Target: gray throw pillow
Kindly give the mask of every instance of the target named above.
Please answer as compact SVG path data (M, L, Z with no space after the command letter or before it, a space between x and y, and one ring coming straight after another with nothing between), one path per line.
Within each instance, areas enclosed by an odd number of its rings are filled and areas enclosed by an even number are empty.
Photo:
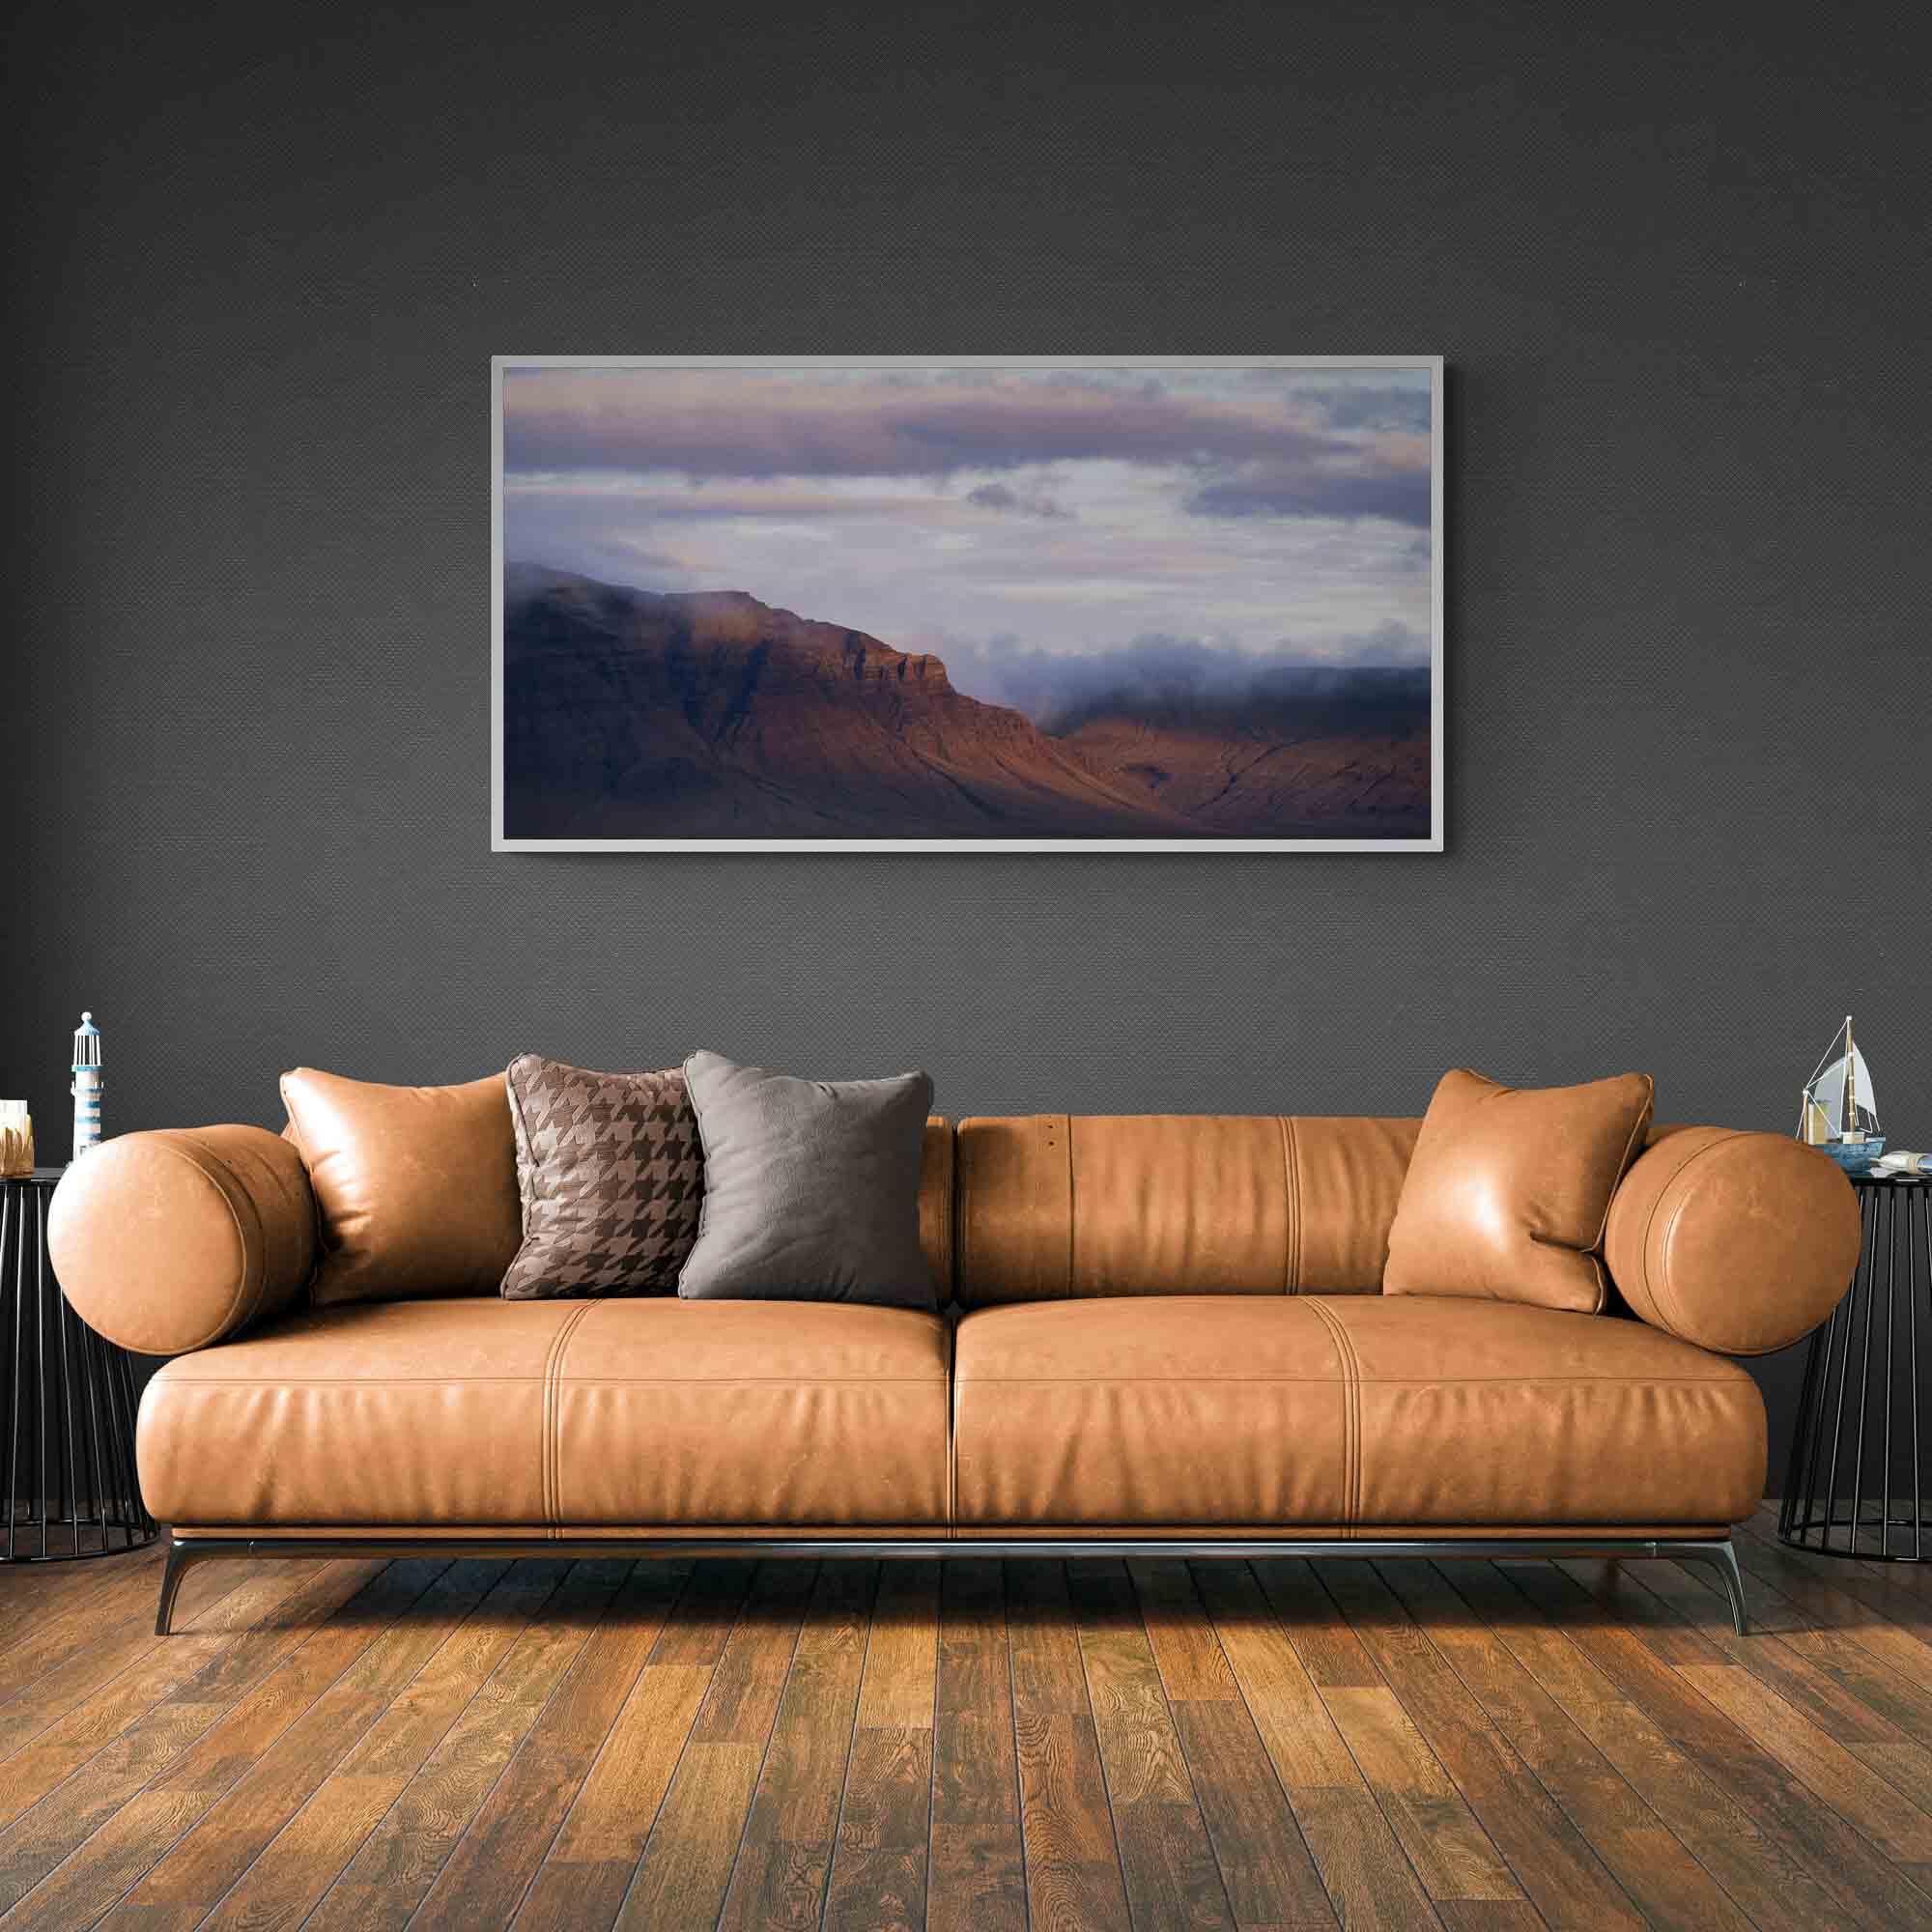
M704 1151L704 1189L697 1240L678 1279L683 1297L825 1300L933 1309L937 1294L920 1241L918 1197L923 1128L932 1102L933 1083L923 1071L873 1080L822 1082L742 1065L702 1051L685 1060L684 1071Z

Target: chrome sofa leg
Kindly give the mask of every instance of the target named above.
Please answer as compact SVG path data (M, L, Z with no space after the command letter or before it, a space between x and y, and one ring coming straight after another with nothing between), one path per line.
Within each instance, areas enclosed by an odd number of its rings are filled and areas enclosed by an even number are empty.
M1742 1637L1748 1633L1744 1580L1734 1544L1727 1540L1690 1546L1683 1552L1687 1559L1706 1564L1719 1572L1732 1614L1735 1633Z
M198 1554L185 1541L170 1536L160 1584L155 1630L156 1635L168 1636L175 1603L185 1575Z

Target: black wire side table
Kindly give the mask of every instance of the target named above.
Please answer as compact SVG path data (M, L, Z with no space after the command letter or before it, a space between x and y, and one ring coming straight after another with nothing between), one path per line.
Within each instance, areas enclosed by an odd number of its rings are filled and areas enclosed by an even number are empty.
M0 1180L0 1360L4 1360L6 1406L0 1413L0 1455L6 1463L7 1499L0 1560L12 1563L96 1557L145 1547L159 1534L140 1496L133 1449L135 1401L129 1356L79 1321L60 1291L46 1254L47 1208L63 1169L36 1169L32 1176Z
M1926 1459L1920 1410L1932 1411L1932 1181L1854 1176L1864 1231L1861 1259L1846 1295L1811 1339L1777 1530L1780 1542L1812 1552L1871 1560L1932 1562L1932 1522L1926 1507L1932 1477Z

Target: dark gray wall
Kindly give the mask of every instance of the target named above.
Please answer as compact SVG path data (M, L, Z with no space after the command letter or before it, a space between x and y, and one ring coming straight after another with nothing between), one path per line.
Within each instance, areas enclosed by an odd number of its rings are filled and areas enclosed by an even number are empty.
M1801 1082L1847 1008L1857 1010L1893 1132L1932 1141L1926 874L1928 258L1922 46L1900 43L1905 10L1392 4L1080 10L923 5L763 19L724 7L146 10L69 2L37 10L13 49L14 493L0 737L9 798L0 1092L30 1094L49 1143L63 1140L67 1035L83 1004L105 1024L111 1129L232 1118L278 1122L274 1072L295 1061L399 1082L471 1076L529 1046L593 1065L657 1065L697 1042L828 1074L927 1065L946 1109L1416 1111L1451 1063L1536 1083L1651 1068L1666 1117L1788 1127ZM488 851L488 356L494 352L1443 353L1449 359L1449 854L1441 857L492 857ZM1764 1365L1780 1432L1796 1381L1790 1355Z

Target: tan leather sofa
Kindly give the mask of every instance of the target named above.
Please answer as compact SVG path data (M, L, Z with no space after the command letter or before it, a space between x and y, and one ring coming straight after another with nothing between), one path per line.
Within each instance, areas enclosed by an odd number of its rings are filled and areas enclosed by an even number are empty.
M92 1152L64 1179L52 1210L51 1248L64 1290L86 1321L128 1349L173 1356L147 1386L137 1427L139 1470L148 1507L174 1529L159 1629L186 1563L208 1554L409 1549L429 1538L481 1549L851 1550L1116 1548L1616 1552L1701 1557L1722 1569L1741 1630L1744 1605L1728 1530L1759 1502L1766 1469L1765 1411L1754 1382L1726 1356L1794 1343L1824 1318L1847 1285L1859 1245L1851 1190L1830 1163L1777 1136L1658 1128L1613 1196L1603 1252L1619 1299L1600 1317L1513 1303L1380 1293L1389 1231L1419 1123L1410 1120L1037 1116L928 1127L921 1201L923 1237L947 1313L798 1302L421 1298L308 1307L317 1210L300 1156L285 1139L244 1125L124 1136Z

